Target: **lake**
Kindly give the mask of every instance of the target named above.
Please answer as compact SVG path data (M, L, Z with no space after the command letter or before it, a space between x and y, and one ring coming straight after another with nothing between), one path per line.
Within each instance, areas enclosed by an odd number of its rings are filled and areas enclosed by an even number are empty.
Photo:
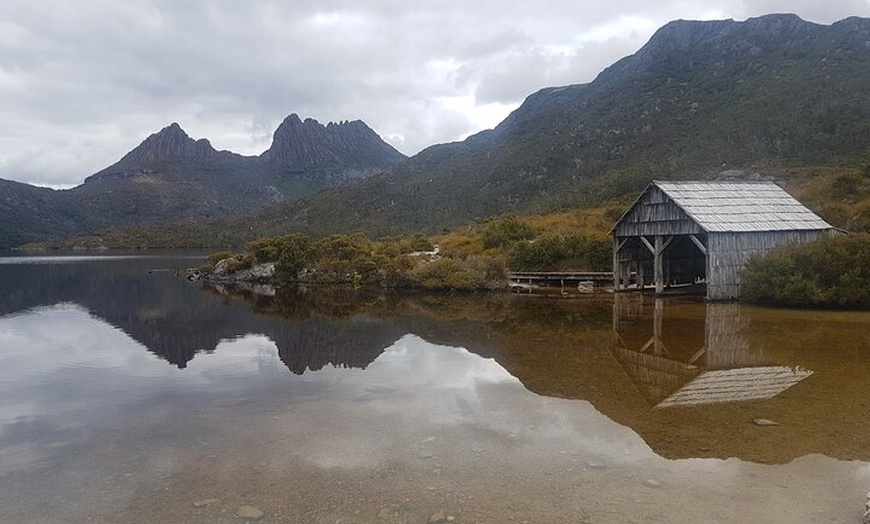
M184 270L201 259L170 256L112 257L13 257L0 260L0 523L212 523L256 521L267 523L695 523L859 523L870 484L870 313L778 310L689 299L598 293L562 298L504 294L451 296L311 288L279 290L272 296L212 289L184 278Z

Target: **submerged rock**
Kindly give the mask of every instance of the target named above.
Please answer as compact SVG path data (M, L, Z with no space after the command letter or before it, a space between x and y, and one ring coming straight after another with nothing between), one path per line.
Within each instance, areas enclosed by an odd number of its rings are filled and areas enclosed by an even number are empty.
M258 508L249 505L245 505L238 508L236 514L241 518L249 520L258 520L264 517L264 512Z

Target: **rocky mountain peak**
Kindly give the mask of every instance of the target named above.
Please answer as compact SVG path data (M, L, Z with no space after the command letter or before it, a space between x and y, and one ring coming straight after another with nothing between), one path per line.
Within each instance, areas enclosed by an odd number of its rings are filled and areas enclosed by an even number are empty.
M213 161L219 154L211 145L207 139L194 140L184 131L178 123L173 122L156 133L151 134L135 148L126 154L116 163L87 178L85 182L92 182L96 180L125 177L145 169L159 168L159 164L200 164L206 161Z
M285 118L274 133L272 146L260 156L266 162L279 169L301 169L315 167L346 166L358 166L386 168L404 159L403 155L387 144L370 128L360 120L335 123L331 122L324 126L311 117L303 120L295 113Z
M216 152L207 139L194 140L182 129L178 123L173 123L156 133L152 134L126 156L141 162L152 162L166 160L191 159L200 159L208 157L216 153Z

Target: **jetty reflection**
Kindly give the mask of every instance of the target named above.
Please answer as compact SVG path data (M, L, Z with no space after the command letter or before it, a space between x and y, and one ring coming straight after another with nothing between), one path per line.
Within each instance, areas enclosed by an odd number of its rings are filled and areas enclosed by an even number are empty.
M668 308L664 299L657 298L651 303L639 296L617 295L614 301L614 356L640 392L657 408L724 403L770 399L812 375L812 371L798 367L777 365L758 347L752 347L742 333L751 323L742 313L740 305L732 303L703 303L704 315L697 317L675 314L673 302Z

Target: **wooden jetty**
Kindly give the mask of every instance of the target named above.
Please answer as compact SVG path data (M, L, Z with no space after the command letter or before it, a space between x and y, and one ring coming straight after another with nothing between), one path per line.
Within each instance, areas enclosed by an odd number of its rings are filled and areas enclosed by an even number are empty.
M513 272L508 275L511 289L517 291L526 290L530 292L537 288L551 288L558 287L563 291L567 288L575 288L579 292L592 292L594 287L609 286L613 284L613 272Z

